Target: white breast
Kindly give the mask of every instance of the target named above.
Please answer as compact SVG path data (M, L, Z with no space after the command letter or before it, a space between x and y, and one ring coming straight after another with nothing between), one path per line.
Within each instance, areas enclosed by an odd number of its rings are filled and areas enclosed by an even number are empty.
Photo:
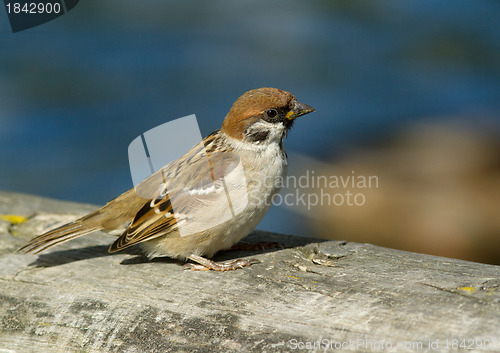
M229 248L251 232L263 218L271 205L273 197L278 193L283 181L287 165L287 159L279 138L264 144L248 144L228 137L227 142L232 146L232 152L238 156L241 163L243 173L238 174L237 169L224 177L225 183L225 192L217 194L226 196L214 198L212 206L206 200L191 210L191 217L189 221L182 225L181 229L162 238L145 244L150 256L161 256L186 257L192 254L203 256L212 257L217 251ZM205 200L209 195L200 195Z
M220 233L215 238L211 245L207 249L203 249L205 254L209 256L219 250L231 247L235 243L250 233L262 219L268 210L272 203L272 199L279 191L286 173L287 165L287 160L285 152L280 144L272 142L266 146L259 146L256 148L248 148L248 146L241 146L235 151L240 155L245 172L245 181L248 200L248 203L242 212L234 216L221 227L213 230ZM237 145L242 142L236 141Z

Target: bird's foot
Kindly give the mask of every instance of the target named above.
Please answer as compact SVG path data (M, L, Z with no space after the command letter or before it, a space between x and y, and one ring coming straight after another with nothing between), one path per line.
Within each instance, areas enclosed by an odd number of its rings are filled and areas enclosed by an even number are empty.
M252 259L248 260L240 259L228 262L220 263L215 262L197 255L193 255L188 258L197 263L186 263L183 267L183 269L189 269L193 271L205 271L209 270L220 271L226 271L235 270L239 268L243 268L255 264L260 263L260 261L256 259Z

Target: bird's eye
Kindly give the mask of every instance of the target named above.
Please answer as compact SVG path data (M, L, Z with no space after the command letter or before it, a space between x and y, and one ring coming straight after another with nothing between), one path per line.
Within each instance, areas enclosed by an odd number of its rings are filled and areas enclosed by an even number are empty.
M271 118L275 118L278 114L277 110L275 109L270 109L265 112L265 113L267 117L273 119Z

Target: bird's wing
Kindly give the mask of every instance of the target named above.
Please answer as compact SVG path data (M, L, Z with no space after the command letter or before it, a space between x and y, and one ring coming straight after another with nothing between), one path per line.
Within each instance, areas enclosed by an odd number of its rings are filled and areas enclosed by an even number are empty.
M135 188L135 193L145 200L129 226L110 248L111 253L138 243L156 238L168 234L172 236L189 236L213 227L240 212L247 204L247 198L246 187L243 169L239 157L235 153L227 152L210 153L202 146L197 146L182 158L162 168Z

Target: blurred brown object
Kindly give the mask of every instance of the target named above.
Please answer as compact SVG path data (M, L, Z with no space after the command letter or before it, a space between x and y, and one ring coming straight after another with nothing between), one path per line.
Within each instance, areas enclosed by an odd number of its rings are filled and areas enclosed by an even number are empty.
M333 205L319 206L307 215L315 214L311 224L318 237L365 242L416 252L496 264L500 264L500 143L497 135L459 124L446 123L438 125L429 124L410 127L384 146L358 153L334 165L324 166L316 174L344 176L378 176L378 187L364 188L329 188L323 191L331 193L345 193L348 189L354 195L358 193L365 195L364 206Z

